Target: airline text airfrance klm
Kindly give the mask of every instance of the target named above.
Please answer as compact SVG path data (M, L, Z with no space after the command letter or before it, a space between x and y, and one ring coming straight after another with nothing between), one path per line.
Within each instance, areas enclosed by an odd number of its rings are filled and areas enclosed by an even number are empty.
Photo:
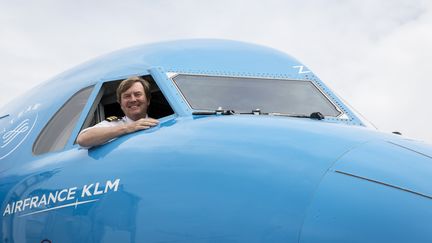
M3 213L3 217L20 212L24 212L28 210L33 209L32 213L28 213L20 216L24 216L71 206L75 206L82 204L94 202L100 199L95 199L89 200L89 197L97 196L111 192L117 192L120 183L120 179L116 179L112 181L108 180L104 183L100 183L100 182L84 185L80 194L77 194L78 187L74 187L62 189L36 196L33 196L10 203L8 203ZM61 205L51 206L59 203L65 203ZM73 203L66 203L71 202Z

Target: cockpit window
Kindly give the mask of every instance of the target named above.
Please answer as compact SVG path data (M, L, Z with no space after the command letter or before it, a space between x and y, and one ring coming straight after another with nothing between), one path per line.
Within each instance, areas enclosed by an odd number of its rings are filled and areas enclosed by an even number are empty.
M33 153L37 155L42 154L48 152L57 151L63 149L67 142L70 136L91 93L94 86L90 86L79 91L68 100L53 117L44 128L39 136L36 141L33 147Z
M237 113L250 113L252 110L259 109L264 113L273 113L303 115L309 115L314 112L320 112L325 116L338 117L341 113L330 101L311 81L303 80L270 79L262 78L226 77L217 76L185 75L181 74L173 77L176 84L192 108L198 110L215 110L220 107L225 110L233 110Z
M124 114L120 107L120 105L117 101L116 93L116 89L123 79L121 80L114 80L105 82L102 86L96 98L93 102L93 104L83 124L82 125L81 130L94 125L102 121L111 116L122 117L124 116ZM150 83L151 87L151 101L147 111L149 117L153 118L158 119L172 115L174 112L167 100L155 81L149 74L145 76L141 76L145 79Z

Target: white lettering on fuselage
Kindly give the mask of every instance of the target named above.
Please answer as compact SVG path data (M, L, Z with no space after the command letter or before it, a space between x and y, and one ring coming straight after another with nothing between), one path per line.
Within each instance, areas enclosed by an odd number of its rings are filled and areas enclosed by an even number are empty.
M78 187L66 188L43 194L15 201L7 204L3 212L3 216L6 216L30 210L34 210L33 212L24 214L19 216L24 216L71 206L75 206L86 203L94 202L100 199L90 199L87 197L92 197L112 192L117 192L120 183L120 179L115 179L114 181L108 180L104 183L99 182L85 185L82 188L82 193L80 194L76 194ZM67 204L52 206L59 203L65 203ZM76 201L68 204L66 203L72 201Z
M304 66L300 65L296 66L292 66L292 68L294 68L298 69L298 74L300 74L311 73L311 72L310 70L306 70L306 68Z
M29 106L20 112L16 115L11 115L8 129L4 128L0 133L0 160L4 159L19 147L24 141L31 132L35 125L38 119L38 115L37 111L41 104L35 104Z

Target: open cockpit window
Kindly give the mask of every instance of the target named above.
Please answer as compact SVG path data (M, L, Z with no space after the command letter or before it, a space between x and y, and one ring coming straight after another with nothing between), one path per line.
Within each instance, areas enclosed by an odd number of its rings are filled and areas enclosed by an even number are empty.
M300 115L309 115L315 112L319 112L325 116L337 117L343 113L310 81L306 80L294 80L261 78L235 77L192 75L180 74L172 77L172 78L192 109L199 110L215 110L219 108L226 110L233 110L237 113L249 113L258 108L262 113L275 114Z
M90 110L89 114L83 124L81 130L94 125L102 121L111 116L122 117L124 116L124 114L120 107L120 105L117 101L116 92L118 86L123 79L121 80L117 80L106 82L103 84ZM152 95L148 109L148 116L157 119L168 116L174 114L174 112L161 91L152 77L148 75L142 77L151 83L151 95Z

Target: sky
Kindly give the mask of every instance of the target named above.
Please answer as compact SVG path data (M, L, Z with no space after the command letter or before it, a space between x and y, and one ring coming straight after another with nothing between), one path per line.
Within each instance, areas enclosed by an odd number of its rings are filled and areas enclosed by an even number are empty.
M238 40L268 46L290 54L302 62L333 90L360 113L380 131L387 132L399 131L406 137L420 140L432 144L432 130L429 125L432 118L432 83L429 75L432 57L432 1L424 0L345 0L330 0L326 1L312 0L265 0L220 0L216 1L168 0L103 0L86 0L64 1L60 0L16 1L0 0L0 107L42 82L66 70L100 55L135 45L161 41L194 38L212 38Z

